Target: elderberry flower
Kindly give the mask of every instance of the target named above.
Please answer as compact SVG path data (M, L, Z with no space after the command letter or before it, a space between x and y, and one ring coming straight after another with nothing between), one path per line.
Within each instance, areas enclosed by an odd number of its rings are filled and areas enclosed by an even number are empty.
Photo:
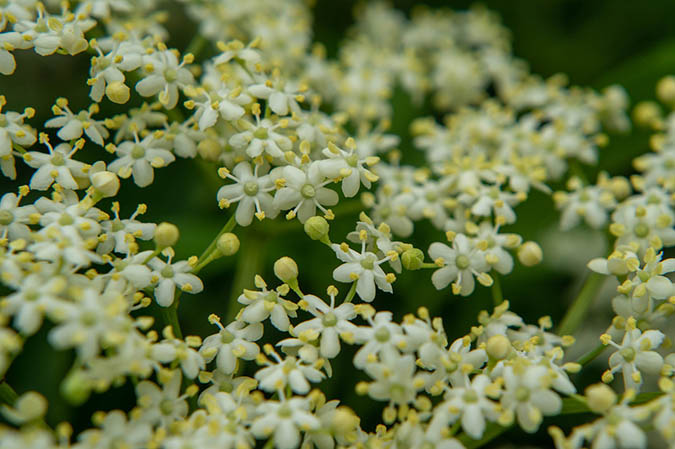
M365 371L373 380L368 386L367 393L376 400L387 401L393 404L402 405L413 402L418 391L423 387L424 383L420 373L416 373L415 357L411 354L405 355L401 355L397 352L384 352L380 361L369 364L365 366Z
M45 313L51 313L61 309L64 302L61 294L67 286L67 280L61 276L48 277L44 272L40 274L30 274L23 279L17 291L5 297L0 304L0 309L5 315L14 316L14 324L18 330L27 335L32 335L40 328Z
M308 310L315 318L302 322L293 328L294 335L301 335L308 331L312 331L317 332L320 336L320 343L319 347L321 356L330 359L336 357L340 351L340 335L354 335L357 327L349 321L356 317L353 303L344 303L336 307L335 304L335 296L338 290L329 288L329 293L331 300L329 305L316 296L310 295L305 295L299 304L301 308Z
M62 140L67 141L78 139L84 134L92 141L101 146L104 146L104 141L109 135L107 130L100 121L91 118L91 115L98 112L98 105L94 104L90 106L88 110L83 110L76 114L73 113L68 106L68 101L64 98L59 98L52 110L57 117L51 119L44 123L46 128L60 128L56 135Z
M289 316L296 317L298 306L294 303L281 297L288 292L288 287L284 288L280 287L275 290L267 290L267 285L260 276L255 276L255 285L260 291L246 290L238 297L237 301L247 306L240 311L239 318L248 323L256 323L261 322L270 317L273 325L278 329L282 331L287 331L290 324Z
M260 174L261 168L260 164L256 164L253 171L249 162L239 162L230 174L226 168L219 169L219 175L232 180L237 184L222 186L217 193L217 198L221 207L227 207L232 203L238 202L235 218L238 224L242 226L247 226L251 224L254 214L258 219L269 218L275 218L279 212L274 203L272 195L268 193L276 189L269 174Z
M272 436L275 446L279 449L296 449L301 442L300 431L306 432L320 428L320 421L310 411L310 404L308 399L303 397L292 397L281 401L269 400L262 402L256 407L256 417L251 426L251 432L258 438L266 438Z
M42 143L46 145L49 151L48 154L33 151L25 153L23 157L25 162L31 167L37 169L31 178L30 185L30 189L42 190L46 190L55 182L67 189L78 190L78 184L75 178L84 178L89 166L81 162L71 159L74 154L83 147L84 141L80 140L72 146L67 143L62 143L53 148L49 142L46 134L41 134L40 139Z
M152 425L158 425L166 426L175 421L185 418L188 412L188 404L186 400L187 395L180 395L181 387L182 377L180 369L168 372L161 372L159 377L162 388L158 387L155 383L146 380L139 383L136 387L137 401L138 401L137 416L139 421L148 423Z
M440 242L433 242L429 248L429 255L441 268L435 271L432 276L432 282L439 291L452 282L453 293L468 297L473 291L475 286L474 281L475 275L482 284L488 286L492 284L492 280L486 272L490 269L483 250L472 240L463 234L457 234L452 240L452 248Z
M292 146L291 140L286 136L276 130L284 127L288 124L284 121L275 122L267 118L260 120L259 115L255 115L255 124L243 118L238 123L238 127L243 128L243 131L233 135L229 140L230 145L234 148L240 150L244 150L249 157L255 158L265 153L273 158L279 158L283 157L283 152L291 150Z
M386 354L398 354L399 350L407 347L405 335L403 334L401 326L392 321L392 312L382 311L373 315L375 316L366 315L369 326L359 326L354 334L356 343L363 344L354 357L354 366L360 369L364 368L369 363L373 363L382 358Z
M159 305L163 307L167 307L171 306L174 300L175 290L178 287L181 291L193 294L200 293L204 287L202 281L195 275L191 273L193 267L186 261L179 261L171 264L172 251L166 262L156 257L150 260L148 264L153 270L153 276L156 280L155 297Z
M376 288L392 294L393 290L391 285L393 274L386 274L379 265L391 259L391 256L380 259L373 253L365 250L366 243L363 239L362 244L361 252L357 252L349 247L346 243L340 245L332 244L331 247L335 252L337 257L344 263L338 267L333 271L333 278L339 282L350 283L356 283L356 292L363 301L370 302L375 298Z
M143 214L148 208L143 204L139 205L135 212L131 215L129 219L119 219L119 212L120 208L119 203L115 202L112 208L114 214L114 218L110 220L101 221L101 228L106 238L97 246L97 253L106 254L112 251L123 254L127 254L137 252L131 248L136 246L135 239L150 240L154 237L155 230L157 225L153 223L145 223L135 220L137 216Z
M329 142L327 147L322 152L327 158L318 162L321 171L323 175L329 178L337 178L341 179L341 186L343 194L347 197L354 197L358 192L360 185L363 184L366 188L370 188L372 182L376 182L379 178L365 166L371 166L377 163L379 159L378 157L360 158L356 149L356 145L353 139L349 138L344 144L350 151L346 151Z
M109 169L125 179L132 175L135 183L140 187L146 187L152 183L154 179L154 172L153 168L161 168L175 161L175 156L169 151L161 147L158 141L156 134L150 134L142 140L139 140L137 133L134 133L134 142L126 141L115 147L114 150L118 158L109 164Z
M324 186L333 182L322 175L317 161L313 163L303 170L290 165L283 167L282 176L277 182L283 183L283 187L278 190L274 198L274 205L281 210L291 209L286 218L293 219L297 214L298 220L302 223L316 214L317 207L326 215L330 217L332 213L323 206L332 206L338 203L339 198L336 192Z
M217 334L211 335L205 338L199 352L204 356L206 363L211 362L215 357L217 368L225 374L230 374L234 372L237 366L237 359L248 360L254 360L259 353L259 347L254 342L260 339L263 334L263 327L261 323L246 324L240 321L234 321L224 328L218 318L210 315L209 321L217 325L220 330Z
M179 94L179 88L183 89L187 86L191 85L194 81L192 73L184 66L191 63L194 58L191 54L185 55L182 62L178 62L178 53L175 49L168 50L164 44L160 43L158 46L159 50L144 56L142 67L145 76L136 84L135 88L138 93L145 97L152 96L159 93L158 97L161 104L168 109L172 109L177 105Z
M310 382L317 383L321 381L326 376L313 366L307 364L302 360L292 356L288 356L283 360L270 346L266 346L264 351L274 359L274 362L262 356L259 357L259 362L267 366L257 371L255 377L260 383L259 387L263 390L271 393L276 392L284 392L287 386L295 393L300 394L307 394L310 389Z
M0 239L8 239L12 241L20 238L24 239L28 239L31 232L28 224L34 224L39 215L37 208L33 205L18 206L23 196L12 193L7 193L0 198Z

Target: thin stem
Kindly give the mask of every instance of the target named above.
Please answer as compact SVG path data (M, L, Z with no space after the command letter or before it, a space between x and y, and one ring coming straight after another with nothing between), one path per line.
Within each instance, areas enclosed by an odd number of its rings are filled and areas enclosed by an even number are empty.
M442 267L438 265L436 265L438 264L431 262L433 263L422 263L419 269L437 269Z
M165 323L171 326L175 337L179 339L183 338L182 332L178 318L177 311L178 305L179 295L176 296L173 303L168 307L160 307L160 312L162 316Z
M603 353L607 346L603 344L599 344L597 347L580 357L576 362L581 365L584 366L592 361L596 358Z
M0 404L6 404L10 406L13 406L19 396L11 386L4 380L0 382Z
M493 270L492 274L493 282L491 289L494 305L495 307L499 305L504 301L500 280L498 273Z
M561 322L558 332L559 335L572 335L581 325L586 314L606 278L606 277L597 273L590 273L587 277L578 296L573 302Z
M244 288L250 287L253 282L254 277L261 269L264 263L265 249L265 240L264 236L254 232L249 229L243 237L241 246L246 251L240 251L237 261L230 298L227 308L226 321L228 323L232 321L236 315L239 309L239 304L236 299L242 292Z
M503 433L510 428L499 425L495 423L490 423L486 428L481 438L477 440L473 439L464 433L460 434L458 437L459 441L463 444L466 449L473 449L478 448L485 445Z
M350 303L353 299L356 293L357 283L357 281L354 281L344 301L344 303Z
M190 42L185 50L185 54L191 53L196 59L203 49L207 46L209 42L200 34L196 34Z

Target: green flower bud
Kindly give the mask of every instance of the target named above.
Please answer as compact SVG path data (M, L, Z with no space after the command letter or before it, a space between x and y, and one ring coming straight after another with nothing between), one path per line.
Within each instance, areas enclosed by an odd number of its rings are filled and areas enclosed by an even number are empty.
M542 261L543 255L542 249L535 241L529 241L522 244L518 250L517 255L520 262L525 266L533 266L538 264Z
M157 245L162 248L169 247L175 245L179 238L179 231L177 227L173 224L167 222L163 222L158 225L155 232L154 240Z
M589 408L596 413L602 414L605 412L616 403L617 397L616 393L608 386L604 384L594 384L585 389L585 394Z
M61 384L60 389L63 396L71 405L80 405L87 401L91 393L92 388L91 383L83 374L81 371L71 371L66 377Z
M298 267L296 263L292 258L288 257L283 257L274 262L274 272L277 277L281 280L285 282L291 282L297 278L298 274Z
M503 335L494 335L488 339L486 346L486 351L489 356L497 360L501 360L507 357L512 347L511 343L507 337Z
M238 250L240 246L240 242L238 238L235 234L231 233L223 233L218 239L217 243L217 247L221 254L228 256L234 255Z
M304 224L304 229L307 235L313 240L320 240L324 239L328 235L330 227L326 219L319 216L315 216L308 219Z
M412 248L405 251L401 254L401 261L404 268L408 270L416 270L420 269L423 263L424 259L424 253L420 249L416 248Z

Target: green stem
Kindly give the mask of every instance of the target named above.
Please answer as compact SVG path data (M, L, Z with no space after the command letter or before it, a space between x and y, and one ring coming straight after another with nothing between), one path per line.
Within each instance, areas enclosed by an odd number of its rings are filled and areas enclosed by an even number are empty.
M442 267L438 265L436 265L438 264L431 262L433 263L422 263L419 269L437 269Z
M0 382L0 404L6 404L10 406L13 406L19 396L14 390L5 380Z
M597 273L589 273L579 294L570 307L561 322L558 332L559 335L571 335L576 331L583 321L595 297L605 281L606 277Z
M254 232L249 229L243 237L242 246L246 251L240 251L238 259L229 302L227 306L226 323L232 322L239 309L239 305L237 299L244 289L252 286L253 280L256 274L261 270L264 260L265 240L264 236Z
M458 437L459 441L464 445L466 449L473 449L478 448L485 445L496 438L510 428L499 425L495 423L491 423L487 425L487 426L483 435L480 439L476 440L473 439L464 433L460 434Z
M600 343L597 347L580 357L576 362L583 366L589 363L603 353L607 346Z
M210 243L207 247L198 258L198 263L192 271L196 273L213 260L218 257L217 243L220 237L224 234L232 231L236 225L235 214L233 213L228 220L215 237Z
M184 54L191 53L196 59L203 49L207 46L209 42L200 34L196 34L190 42L187 47Z
M493 270L492 274L493 282L491 289L494 305L495 307L500 305L504 300L500 280L498 273Z
M344 301L344 303L350 303L353 299L356 293L357 283L357 281L354 281Z
M173 331L175 337L179 339L183 338L182 332L178 318L177 311L178 306L179 302L179 294L177 294L175 298L173 303L168 307L160 307L160 311L164 321L168 325L170 325Z

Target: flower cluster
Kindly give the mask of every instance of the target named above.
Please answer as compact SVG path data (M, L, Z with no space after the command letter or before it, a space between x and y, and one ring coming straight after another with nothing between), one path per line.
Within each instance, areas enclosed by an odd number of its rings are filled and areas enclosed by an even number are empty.
M52 348L74 354L60 391L74 405L129 382L136 396L133 409L95 412L92 427L76 433L68 422L51 427L44 421L49 402L38 392L15 393L7 381L0 380L0 414L9 422L0 426L0 448L254 448L446 448L476 447L514 425L531 434L540 429L544 418L574 411L597 414L599 419L566 432L555 426L548 429L558 449L648 447L644 429L653 426L670 446L674 444L675 353L670 353L667 320L675 311L674 261L662 252L675 244L675 111L665 116L655 103L639 104L635 118L658 132L651 141L653 151L634 160L639 174L628 179L601 173L594 184L587 181L579 164L595 164L610 131L628 131L627 94L616 85L599 92L567 84L561 76L542 80L511 54L508 34L493 14L481 8L455 13L418 10L409 18L378 1L364 5L336 60L327 58L321 45L312 45L310 11L305 1L182 1L176 3L200 30L185 52L169 47L170 35L157 1L87 0L60 3L27 0L0 2L0 74L10 76L16 69L15 53L33 48L39 56L89 54L88 106L75 108L67 98L56 97L50 118L38 124L36 109L8 110L6 97L0 95L0 170L12 187L0 196L0 377L11 371L25 341L44 337ZM503 298L499 279L515 271L515 258L526 268L542 261L542 247L507 229L518 221L517 208L535 190L551 196L564 230L583 225L609 232L612 253L589 261L589 282L555 331L550 316L528 325ZM252 274L253 289L239 289L219 314L210 314L205 335L183 335L178 312L183 293L197 295L206 288L199 271L216 259L239 253L238 229L268 219L275 228L283 218L300 227L329 260L333 280L347 288L343 295L331 284L323 293L310 288L292 257L274 262L275 286ZM213 208L229 209L221 231L199 257L177 252L180 230L169 222L142 221L146 204L124 204L117 195L132 182L148 193L164 167L193 159L221 180L213 193ZM491 289L495 303L467 333L446 332L442 317L433 317L425 305L399 318L382 306L398 277L424 280L448 295L471 296L478 283ZM573 362L565 354L602 276L615 277L619 283L610 305L615 313L595 350ZM323 392L323 381L334 376L339 356L360 376L353 389L381 406L381 424L362 427L359 411ZM429 99L435 114L410 123L413 151L420 151L422 164L407 164L400 136L390 131L393 92L400 87L418 105ZM606 349L612 349L601 381L578 393L573 375ZM331 222L355 205L360 215L343 242L331 241ZM664 104L675 105L675 78L665 78L657 88ZM645 396L649 378L658 382L660 393ZM250 257L244 242L238 257Z

